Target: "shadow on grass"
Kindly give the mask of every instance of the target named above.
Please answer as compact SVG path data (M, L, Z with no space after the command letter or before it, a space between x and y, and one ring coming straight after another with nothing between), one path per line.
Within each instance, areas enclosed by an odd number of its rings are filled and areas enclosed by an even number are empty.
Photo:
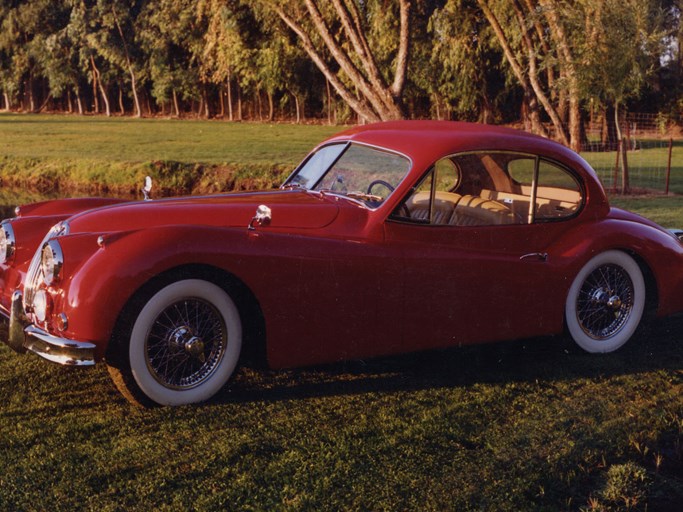
M295 370L258 370L243 367L225 390L214 398L213 403L238 403L254 401L280 401L342 395L412 391L424 389L465 387L480 383L534 382L551 387L555 381L589 378L604 378L663 370L673 372L677 380L683 382L683 316L655 321L640 331L629 343L616 352L608 354L588 354L563 337L547 337L423 352L363 361L355 361Z

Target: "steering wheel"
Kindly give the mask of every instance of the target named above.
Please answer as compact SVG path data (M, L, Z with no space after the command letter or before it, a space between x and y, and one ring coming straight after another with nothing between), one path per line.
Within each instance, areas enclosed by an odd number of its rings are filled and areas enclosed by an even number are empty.
M368 185L367 189L367 193L371 195L371 190L377 185L381 185L387 188L391 192L393 192L395 188L391 184L384 180L378 179L373 181Z

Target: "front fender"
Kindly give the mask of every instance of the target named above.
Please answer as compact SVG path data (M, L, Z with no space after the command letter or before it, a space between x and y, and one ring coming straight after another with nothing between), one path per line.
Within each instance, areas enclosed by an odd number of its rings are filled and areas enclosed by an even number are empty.
M208 265L230 271L234 268L239 268L251 251L253 237L244 230L197 226L169 226L124 233L104 234L97 245L97 238L94 234L88 245L95 249L77 264L69 262L72 248L76 257L80 256L86 243L82 237L65 237L61 242L65 258L65 274L71 267L71 273L62 292L61 309L68 317L68 329L65 334L73 339L93 341L97 346L96 360L103 357L119 314L130 298L150 279L168 270L190 264Z

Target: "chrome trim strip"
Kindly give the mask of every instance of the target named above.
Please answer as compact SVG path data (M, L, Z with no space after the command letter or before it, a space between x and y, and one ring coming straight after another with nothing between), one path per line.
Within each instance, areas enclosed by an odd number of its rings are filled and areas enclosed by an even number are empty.
M33 325L29 325L24 330L26 337L24 347L28 350L47 360L58 364L70 366L93 366L95 362L94 352L97 345L89 342L80 342L54 336L39 328Z

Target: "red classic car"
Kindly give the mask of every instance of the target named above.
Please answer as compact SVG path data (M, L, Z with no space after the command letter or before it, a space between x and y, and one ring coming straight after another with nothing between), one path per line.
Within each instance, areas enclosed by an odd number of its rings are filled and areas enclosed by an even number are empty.
M510 129L461 123L408 121L357 127L329 139L316 148L276 191L128 202L112 199L65 199L22 206L0 228L0 310L9 322L7 343L17 351L30 351L58 364L86 366L104 360L120 390L132 401L176 405L205 401L225 386L244 352L263 356L271 367L289 367L460 345L556 334L565 331L587 352L612 352L630 339L647 311L660 316L683 311L683 247L676 235L639 216L611 207L593 170L579 155L552 141Z

